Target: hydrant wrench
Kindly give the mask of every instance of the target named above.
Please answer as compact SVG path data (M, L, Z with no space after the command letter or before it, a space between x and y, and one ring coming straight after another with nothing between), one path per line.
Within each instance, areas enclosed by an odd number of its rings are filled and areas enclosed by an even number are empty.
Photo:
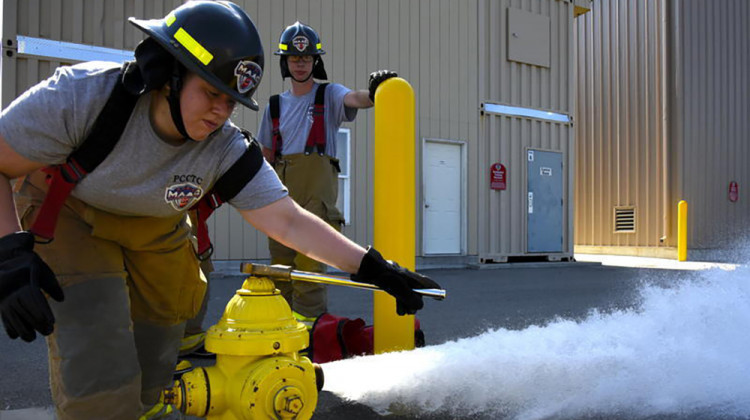
M348 278L318 273L294 270L290 266L282 265L267 265L245 262L241 264L241 272L246 274L269 277L275 280L288 281L296 280L324 284L337 285L372 290L382 290L377 286L372 284L353 281ZM447 292L443 289L412 289L415 293L438 300L444 300Z

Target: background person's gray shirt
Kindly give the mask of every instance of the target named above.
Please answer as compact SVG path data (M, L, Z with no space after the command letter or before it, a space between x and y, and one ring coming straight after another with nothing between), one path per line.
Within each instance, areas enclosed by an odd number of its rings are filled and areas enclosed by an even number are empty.
M311 91L304 95L294 96L289 89L280 95L280 111L279 126L282 139L282 148L281 153L285 155L303 153L312 126L315 95L319 84L315 82ZM326 155L336 158L336 135L342 123L353 121L357 114L357 109L344 106L344 96L351 91L343 85L332 83L326 87L324 119L326 132ZM258 134L258 140L265 148L272 149L272 138L271 133L272 127L269 106L267 104L260 126Z

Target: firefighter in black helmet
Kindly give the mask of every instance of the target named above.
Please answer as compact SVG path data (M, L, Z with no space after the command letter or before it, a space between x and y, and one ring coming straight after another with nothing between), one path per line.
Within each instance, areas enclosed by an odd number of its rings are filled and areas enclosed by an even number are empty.
M282 78L291 78L291 88L279 95L272 96L261 121L258 139L263 146L266 159L273 164L282 181L287 187L292 198L304 208L320 217L339 231L344 219L337 207L339 162L336 149L336 137L341 123L355 120L357 109L372 107L375 91L380 83L397 74L386 70L370 74L369 90L351 90L341 84L316 82L328 80L322 57L326 53L318 33L309 26L298 21L282 30L275 55L280 56L279 64ZM290 304L298 319L310 325L318 316L327 311L327 291L324 285L301 282L291 284L280 282L276 285ZM325 272L326 266L270 239L269 248L273 264L289 265L299 270L318 272Z
M403 270L349 240L295 204L257 146L228 119L238 103L255 110L254 94L263 74L263 49L254 23L239 6L225 1L188 1L160 20L130 20L149 36L135 48L136 60L125 65L97 61L62 67L3 109L0 115L0 318L9 338L31 341L39 334L48 336L51 390L58 420L165 418L171 408L157 402L163 387L170 384L185 320L195 315L206 289L186 218L188 209L213 205L203 199L215 190L234 192L222 199L238 210L245 220L269 235L356 276L359 281L377 284L396 297L405 312L421 309L422 299L411 289L439 287L427 278ZM10 179L22 180L12 190Z
M322 44L318 35L312 28L299 22L295 22L294 24L286 28L282 33L279 40L278 49L275 54L280 56L280 65L282 78L290 77L299 83L304 83L311 78L322 80L328 79L321 56L326 53L322 48ZM312 71L305 78L301 80L292 75L289 69L288 56L300 57L305 56L312 57L313 61Z

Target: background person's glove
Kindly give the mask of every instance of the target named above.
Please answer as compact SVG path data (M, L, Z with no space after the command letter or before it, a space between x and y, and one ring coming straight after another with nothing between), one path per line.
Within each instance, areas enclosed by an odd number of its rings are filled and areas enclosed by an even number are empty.
M379 85L384 81L390 78L398 76L397 73L389 70L380 70L375 72L374 72L369 75L369 99L374 103L374 99L375 93Z
M423 307L422 296L416 293L411 289L418 289L441 288L438 284L426 276L408 270L391 261L386 261L378 251L370 247L361 262L357 273L351 276L352 280L365 283L374 284L396 298L398 315L413 314Z
M10 338L14 339L20 336L25 341L30 342L36 338L35 330L44 335L48 335L54 330L54 317L43 291L47 293L57 301L62 301L64 297L63 292L54 274L47 264L33 251L34 237L30 232L16 232L0 238L0 313L5 330Z

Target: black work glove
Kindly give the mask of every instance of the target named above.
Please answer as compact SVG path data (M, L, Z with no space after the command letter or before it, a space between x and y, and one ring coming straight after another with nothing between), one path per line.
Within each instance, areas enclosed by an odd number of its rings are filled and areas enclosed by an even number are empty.
M25 341L30 342L36 338L35 330L44 335L48 335L53 331L54 323L54 317L48 302L42 291L46 292L55 300L61 302L64 298L63 292L54 274L47 264L33 251L34 239L33 233L23 231L10 234L0 238L0 313L5 330L10 338L14 339L20 336Z
M369 75L369 98L374 104L374 99L375 93L379 85L384 81L390 78L399 76L394 72L387 70L380 70L375 72L374 72Z
M441 288L438 284L426 276L408 270L391 261L386 261L378 251L370 247L361 262L357 273L351 276L352 280L365 283L374 284L396 298L398 315L413 314L423 307L422 296L416 293L411 289L418 289Z

